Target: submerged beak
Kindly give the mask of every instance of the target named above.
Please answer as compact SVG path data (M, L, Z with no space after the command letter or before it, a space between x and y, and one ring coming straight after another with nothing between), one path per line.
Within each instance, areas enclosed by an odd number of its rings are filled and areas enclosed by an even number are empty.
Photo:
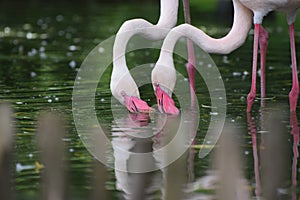
M179 110L175 105L174 100L164 91L160 88L159 84L156 84L156 88L155 91L158 107L159 111L162 113L170 114L173 115L177 115L179 114Z
M150 113L155 111L156 110L151 107L149 107L147 103L144 101L134 96L129 96L125 94L123 96L125 100L124 103L128 110L133 113Z

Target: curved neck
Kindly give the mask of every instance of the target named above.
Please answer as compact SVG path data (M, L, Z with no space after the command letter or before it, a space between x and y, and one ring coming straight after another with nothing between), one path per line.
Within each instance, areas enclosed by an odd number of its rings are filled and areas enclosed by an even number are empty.
M138 88L129 71L126 64L126 56L125 58L127 44L133 35L139 34L146 38L153 40L157 40L162 39L166 36L170 29L176 24L177 20L178 0L161 0L160 17L158 23L154 25L147 21L143 19L137 19L129 20L123 23L116 35L114 44L113 49L113 68L112 72L110 85L112 93L120 102L123 102L124 98L120 94L121 92L125 92L134 96L139 97ZM134 90L134 93L130 92Z
M217 39L211 37L206 34L201 30L195 27L188 24L184 24L174 28L168 35L165 40L162 47L162 51L160 55L159 61L163 62L169 60L171 58L166 58L173 52L175 44L179 38L184 36L189 38L205 51L209 53L227 54L241 46L244 42L248 35L250 29L252 25L252 17L253 15L251 11L240 3L239 0L233 0L234 8L234 16L232 28L229 33L225 36L221 38Z
M178 0L161 0L160 5L160 17L157 24L154 25L147 21L143 19L137 19L129 20L123 23L116 36L114 45L113 50L113 67L123 67L123 70L127 71L126 60L125 56L127 43L134 35L139 34L148 39L155 40L163 39L167 34L171 28L175 26L177 21Z

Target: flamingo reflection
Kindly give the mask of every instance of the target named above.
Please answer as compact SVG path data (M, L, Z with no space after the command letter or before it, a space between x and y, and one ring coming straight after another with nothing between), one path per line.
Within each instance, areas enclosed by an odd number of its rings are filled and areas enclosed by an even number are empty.
M187 181L186 174L188 151L184 151L177 158L173 155L179 150L186 148L191 142L195 132L192 125L191 114L182 112L180 116L175 116L158 113L153 114L141 113L126 113L126 117L121 117L115 120L115 124L112 128L112 145L116 183L116 189L122 192L122 198L131 200L140 199L152 199L158 195L163 199L182 199L185 195L183 191L183 187ZM168 146L174 151L162 150ZM139 157L136 154L146 154ZM186 123L179 123L183 120ZM179 140L174 138L179 136Z
M287 135L284 133L285 127L279 127L278 122L268 120L266 123L267 129L265 126L265 109L263 106L260 111L260 133L262 133L259 140L258 135L258 129L256 125L255 120L252 116L251 113L247 113L247 119L249 134L251 134L254 165L255 183L255 195L258 199L263 196L267 198L268 197L274 197L276 189L279 189L279 183L287 179L284 179L287 170L290 166L286 166L288 162L288 154L286 150L287 145L285 143ZM291 132L290 132L293 137L293 143L292 174L292 194L291 192L292 198L290 199L296 200L297 198L296 190L295 189L297 185L297 166L298 156L299 134L299 129L297 117L296 112L290 112L290 120ZM272 179L270 179L270 175L276 173L276 176ZM276 154L276 159L274 156L270 156L270 154ZM275 141L270 141L271 137L273 137ZM272 118L273 113L271 113L269 118ZM275 126L275 128L270 128L270 126ZM257 143L260 139L260 145ZM279 159L280 160L279 167L278 165ZM278 134L274 135L276 131ZM277 151L280 152L278 155Z

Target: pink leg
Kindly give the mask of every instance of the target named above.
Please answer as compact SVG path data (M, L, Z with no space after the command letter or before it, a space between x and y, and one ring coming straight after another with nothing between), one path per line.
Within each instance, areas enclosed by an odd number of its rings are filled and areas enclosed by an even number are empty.
M261 195L261 186L260 177L259 164L259 160L257 148L257 128L255 123L254 120L253 121L250 111L249 113L248 111L247 116L248 129L251 135L252 139L252 148L253 152L254 166L255 180L256 184L255 193L256 197L260 197Z
M266 59L266 55L268 44L268 33L261 25L259 35L259 40L260 56L260 60L261 78L261 96L262 100L265 98L265 78ZM261 103L263 104L265 103Z
M186 66L190 82L191 95L192 105L193 107L194 101L194 97L193 93L195 90L195 59L193 43L191 40L187 39L188 58L188 62ZM189 0L183 0L184 14L185 19L185 23L191 24L191 20L189 6Z
M291 51L292 69L292 88L289 94L290 108L291 111L295 111L297 106L297 102L299 93L299 87L297 71L296 56L295 48L294 31L294 23L293 23L289 26L290 34L290 43Z
M261 24L255 24L254 35L254 43L253 52L253 56L252 77L252 81L251 88L250 92L247 97L247 112L249 112L252 110L252 106L256 97L256 86L257 68L257 63L258 45L260 29Z

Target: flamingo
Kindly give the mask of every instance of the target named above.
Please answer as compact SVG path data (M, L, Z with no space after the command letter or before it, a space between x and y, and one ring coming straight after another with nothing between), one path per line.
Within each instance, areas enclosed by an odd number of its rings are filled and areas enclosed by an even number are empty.
M247 112L251 111L253 103L255 99L256 95L257 55L258 51L258 44L259 42L261 53L261 62L265 62L265 58L267 46L267 32L262 26L263 17L273 10L281 11L285 13L286 15L287 22L289 26L290 40L291 55L292 67L292 88L289 94L290 108L291 111L295 111L296 109L299 92L299 87L297 71L296 56L294 34L294 24L297 10L300 6L300 0L287 0L283 1L279 0L269 0L265 1L255 0L240 0L243 4L253 11L254 15L253 22L254 20L254 36L253 55L252 78L252 82L250 92L247 98ZM264 77L265 65L261 65L263 74L262 79L263 81ZM264 96L264 89L262 92L262 99ZM264 88L264 86L261 87Z
M299 91L299 86L297 74L296 59L294 35L294 23L296 16L296 12L300 5L300 0L232 0L234 8L234 18L232 28L228 34L222 38L216 39L209 36L199 29L188 24L183 24L176 27L170 31L164 41L159 58L152 72L152 80L154 89L157 84L163 85L169 89L169 96L174 88L174 81L176 77L172 77L172 73L159 80L160 74L162 71L171 70L174 66L172 54L175 45L178 39L184 36L193 40L200 48L209 53L228 54L242 45L247 37L253 21L254 23L254 38L252 75L252 82L250 92L247 97L247 112L252 111L252 106L256 97L256 87L257 65L258 43L260 47L261 66L262 70L261 81L261 96L264 97L265 89L265 82L264 77L267 46L268 44L268 32L261 26L263 17L273 10L284 12L287 16L287 22L289 26L292 64L292 88L289 94L290 106L290 111L295 111L296 109Z
M175 26L177 22L178 0L161 0L160 5L160 17L158 23L154 25L143 19L137 19L129 20L123 23L116 35L115 42L113 48L113 68L111 78L110 86L112 94L119 102L126 106L130 112L151 112L153 109L144 101L140 99L138 88L130 73L126 64L125 51L126 53L126 46L131 37L137 34L139 34L148 39L155 40L159 40L165 38L170 29ZM178 114L179 112L174 103L173 99L160 89L160 85L156 83L156 95L159 105L160 110L170 114ZM172 73L173 78L175 75L175 70L165 73Z

